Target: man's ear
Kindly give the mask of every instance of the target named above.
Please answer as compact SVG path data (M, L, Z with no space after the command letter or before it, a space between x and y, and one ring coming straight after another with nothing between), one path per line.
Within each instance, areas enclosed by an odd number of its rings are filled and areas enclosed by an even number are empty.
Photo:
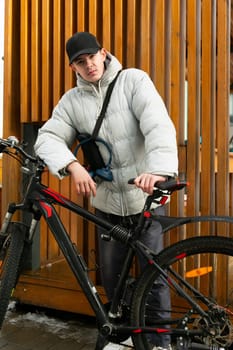
M76 74L76 69L73 63L71 63L70 66L70 67Z
M100 51L104 58L105 61L107 54L107 50L104 48L103 47Z

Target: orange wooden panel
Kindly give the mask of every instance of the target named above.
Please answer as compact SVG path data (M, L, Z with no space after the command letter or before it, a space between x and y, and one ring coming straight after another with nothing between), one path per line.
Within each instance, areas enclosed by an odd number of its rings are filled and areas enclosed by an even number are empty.
M89 0L89 5L88 18L89 22L88 27L88 31L89 31L95 35L99 36L97 34L97 29L99 26L97 26L97 21L98 1L96 0ZM100 27L100 32L102 32L102 24L101 22ZM101 42L101 36L99 39L100 39Z
M135 18L136 16L136 4L135 0L128 0L127 3L127 23L126 32L123 33L126 41L126 48L125 46L126 54L126 67L134 67L136 63L135 53L136 47L136 32L135 34L136 28Z
M20 81L19 77L20 69L18 57L20 57L20 38L19 34L20 20L19 16L20 10L20 2L10 1L5 2L5 29L4 33L5 37L4 46L4 83L3 87L4 91L3 112L4 117L3 120L3 137L7 137L11 135L15 135L20 138L20 122L19 118L20 114L19 106L20 102ZM15 201L19 198L20 192L18 186L20 183L19 166L15 161L6 156L3 156L3 166L2 179L3 183L2 200L2 213L5 213L9 201Z
M230 42L230 29L228 20L230 17L230 2L228 1L219 0L217 3L217 43L218 47L217 66L217 83L218 81L217 90L217 137L218 159L218 163L217 184L218 188L217 195L217 213L227 215L228 211L228 191L223 190L228 188L229 178L228 174L229 164L229 159L225 156L228 154L229 126L229 95L230 91L229 80L229 72L230 64L229 66Z
M123 34L123 22L124 18L123 5L123 0L115 0L114 3L114 47L112 47L112 51L123 64L123 43L124 39Z
M203 195L201 197L201 211L203 215L214 212L215 200L214 196L215 176L214 168L215 166L215 131L216 127L215 112L215 108L213 107L216 103L215 96L215 90L212 89L215 84L215 57L213 57L213 52L216 48L216 39L215 30L213 24L216 20L216 7L215 3L204 0L202 4L202 62L201 60L202 68L202 103L201 108L202 116L202 134L206 136L202 138L202 156L205 161L202 166L201 171L201 187ZM207 234L209 226L203 223L202 228Z
M53 5L53 81L49 81L53 86L53 105L55 106L59 100L64 90L64 77L63 73L64 67L64 49L65 51L64 42L64 21L63 17L64 9L63 3L59 0L54 0Z
M165 62L165 20L164 16L165 8L165 2L162 0L157 0L155 4L154 15L155 19L154 20L153 35L155 39L151 48L153 51L152 56L154 59L152 62L152 69L151 76L155 84L158 91L163 99L165 98L165 80L164 76L165 68L164 62Z
M65 46L66 42L76 31L76 17L72 15L77 12L76 11L75 0L70 0L65 3L64 15L65 19L65 36L64 49L64 53L63 51L65 65L64 68L64 73L65 91L66 91L75 85L75 75L71 68L70 69L68 57L65 51Z
M77 1L77 31L84 31L85 29L85 13L86 1L84 0L81 0Z
M187 8L188 21L187 30L187 40L189 44L187 50L187 71L188 93L188 130L187 153L187 177L191 184L188 191L187 214L192 215L199 213L199 185L200 181L199 177L200 137L200 67L200 18L200 0L189 0ZM192 128L194 124L196 128Z
M41 118L41 111L42 103L41 96L42 92L41 87L41 44L40 32L41 28L41 2L38 0L34 0L31 4L31 121L39 122Z
M171 97L171 101L176 101L176 103L171 103L170 114L173 121L176 127L178 134L179 132L178 125L179 127L180 109L181 105L180 98L180 92L181 84L184 85L184 81L180 82L180 72L181 68L180 63L180 53L181 47L180 42L181 38L180 33L180 0L171 3L171 35L170 39L171 47L171 86L170 91Z
M30 112L31 110L30 106L31 98L31 85L30 87L31 82L30 60L31 59L30 52L31 49L30 44L30 32L29 13L28 0L22 0L20 3L20 11L21 15L20 28L21 45L20 46L20 101L20 118L21 122L30 122L31 118Z
M186 57L186 29L187 25L186 6L186 2L180 1L180 40L179 42L180 46L180 53L179 64L180 74L179 72L180 80L179 92L180 98L179 102L180 106L180 114L178 120L174 123L176 123L177 135L177 140L179 145L185 145L185 140L186 134L185 136L186 124L186 85ZM181 164L179 169L183 169L183 164ZM183 172L184 174L186 171L186 167Z
M180 59L181 47L180 43L181 39L180 26L180 0L171 2L170 16L170 40L168 40L170 43L170 64L171 68L170 81L170 88L166 95L169 96L169 101L176 101L176 103L171 103L169 108L171 117L173 121L177 131L177 135L179 135L179 120L181 112L181 102L181 97L180 93L181 89L181 85L184 85L184 81L181 81L181 72ZM177 216L179 213L181 201L184 197L184 193L182 192L176 193L172 196L172 204L170 207L170 214L173 216ZM179 240L179 231L178 229L171 234L171 239L170 243L173 243Z
M109 0L103 0L102 9L103 13L102 11L103 21L101 26L102 36L102 45L110 51L111 51L112 35L111 28L112 30L111 22L111 18L112 2Z
M137 38L140 42L140 51L139 56L140 68L147 72L149 75L150 71L150 53L151 39L150 24L150 2L149 0L145 0L141 2L140 17L140 23L139 38L137 35Z
M41 30L42 34L42 61L43 63L41 68L42 70L42 81L41 85L42 91L42 101L45 101L42 104L42 120L45 121L49 118L52 110L52 69L52 44L51 46L52 40L52 3L46 0L42 0L42 26Z

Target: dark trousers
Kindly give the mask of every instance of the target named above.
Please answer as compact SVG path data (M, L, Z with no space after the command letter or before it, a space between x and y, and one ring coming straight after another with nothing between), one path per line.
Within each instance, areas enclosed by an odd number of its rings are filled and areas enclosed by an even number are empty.
M99 262L100 266L102 283L104 287L109 300L113 299L114 290L118 280L126 253L126 249L123 244L114 240L108 241L103 240L99 237L104 233L104 229L98 228L99 258ZM169 311L164 311L158 312L157 309L166 310L170 310L170 296L169 289L162 280L154 286L153 292L153 304L156 309L156 315L153 317L164 318L169 317ZM163 236L160 224L153 219L148 229L141 238L141 241L151 249L157 253L163 249ZM96 210L96 214L101 217L110 220L114 224L124 224L124 221L129 222L124 218L119 216L103 213L102 211ZM165 347L170 343L170 337L167 335L155 335L151 341L154 345ZM138 256L139 259L140 269L143 269L147 263L144 257ZM164 215L165 211L164 207L160 207L154 210L160 215ZM136 219L133 215L132 220Z

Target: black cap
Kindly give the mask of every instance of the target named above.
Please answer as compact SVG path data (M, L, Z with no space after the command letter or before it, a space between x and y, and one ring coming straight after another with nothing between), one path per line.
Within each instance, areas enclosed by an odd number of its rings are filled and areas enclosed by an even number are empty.
M79 55L84 54L94 54L98 52L101 48L101 46L94 35L88 32L76 32L66 43L66 51L69 58L69 63L71 64Z

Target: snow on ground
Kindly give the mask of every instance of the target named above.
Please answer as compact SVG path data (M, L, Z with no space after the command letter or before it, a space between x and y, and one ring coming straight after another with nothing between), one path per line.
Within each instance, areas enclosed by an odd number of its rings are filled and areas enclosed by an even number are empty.
M48 316L43 312L39 311L33 312L21 312L16 311L16 304L13 300L9 305L8 310L6 316L6 321L10 324L21 327L25 327L32 328L32 327L43 328L47 332L55 334L63 339L72 339L78 341L85 336L90 337L90 331L94 338L97 334L95 327L95 323L93 321L89 322L86 318L83 322L81 319L83 317L79 315L78 320L73 317L64 320L56 317Z

